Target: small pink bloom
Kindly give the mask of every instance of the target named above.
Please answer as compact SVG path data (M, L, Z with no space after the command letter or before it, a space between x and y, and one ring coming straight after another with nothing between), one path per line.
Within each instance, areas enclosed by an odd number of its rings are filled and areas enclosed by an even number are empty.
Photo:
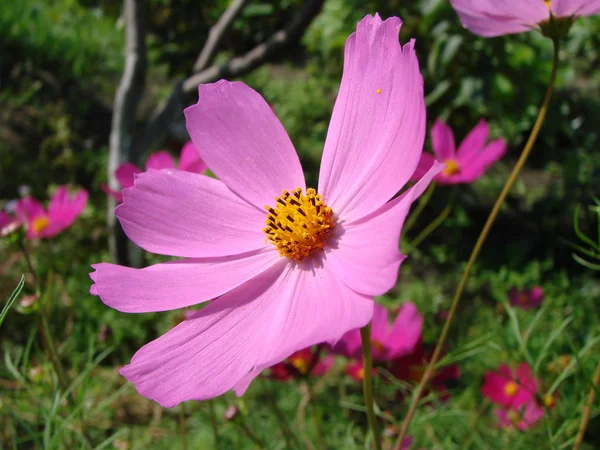
M515 428L523 431L529 429L539 421L543 416L545 411L542 406L538 405L536 401L532 400L527 403L516 408L496 408L494 412L497 418L498 426L502 428Z
M392 326L390 325L387 309L379 304L374 304L374 312L371 324L371 347L373 361L389 361L413 352L421 337L423 319L413 302L407 302L401 308ZM346 333L334 347L333 352L361 361L362 356L360 330L356 329Z
M526 1L520 0L451 0L452 5L458 14L463 26L475 34L485 37L491 37L528 31L532 29L541 29L550 21L551 15L555 21L596 14L600 12L600 0L530 0Z
M350 377L356 381L363 381L365 374L365 370L362 361L356 361L351 363L346 366L346 372ZM372 377L376 374L375 368L372 368Z
M519 289L512 287L509 291L509 300L511 305L525 309L531 309L538 308L543 300L543 290L540 286L536 286L531 289Z
M16 209L17 216L22 223L26 224L27 228L26 237L30 239L43 238L50 238L70 227L83 210L87 202L88 196L87 191L80 189L71 197L65 185L59 186L51 199L47 210L36 200L30 196L28 196L18 201Z
M395 285L403 256L398 249L399 234L411 204L444 166L436 165L418 182L398 197L392 198L407 183L419 162L424 139L425 115L423 83L412 41L402 47L397 40L401 20L366 16L347 40L342 81L327 135L321 165L318 190L306 189L302 167L289 137L264 98L243 83L223 81L199 86L199 102L185 110L187 129L199 153L218 179L178 170L148 171L136 177L134 187L123 190L124 201L115 211L127 236L147 251L186 258L138 270L106 263L94 265L92 294L99 295L104 303L123 312L169 311L217 298L160 338L142 347L120 372L144 395L169 408L185 400L213 398L232 389L240 396L259 372L285 359L297 351L319 343L335 344L347 331L369 324L373 315L373 296L385 293Z
M490 371L484 375L484 383L481 389L483 395L493 402L510 409L516 409L534 400L534 396L538 391L538 385L529 366L525 363L520 363L514 372L505 364L501 365L498 371Z
M121 190L133 186L135 175L144 172L133 163L127 162L120 165L115 172L115 176L121 188L120 190L115 190L111 189L106 185L102 185L102 190L119 202L123 202L123 196ZM197 150L190 140L182 148L180 156L179 169L185 171L197 173L203 173L207 169L206 165L202 160ZM159 151L150 155L146 163L146 170L151 169L157 170L170 169L177 167L173 158L167 151Z
M437 159L446 164L446 168L434 180L441 184L448 184L471 183L483 176L486 169L502 157L506 149L506 142L502 139L497 139L486 144L489 133L489 127L486 121L482 119L461 143L457 152L455 148L454 136L450 127L438 119L432 128L431 133L433 150ZM433 164L435 160L433 156L427 153L423 153L412 179L419 179Z
M0 237L6 236L17 230L21 225L20 221L15 217L10 215L4 211L0 211Z

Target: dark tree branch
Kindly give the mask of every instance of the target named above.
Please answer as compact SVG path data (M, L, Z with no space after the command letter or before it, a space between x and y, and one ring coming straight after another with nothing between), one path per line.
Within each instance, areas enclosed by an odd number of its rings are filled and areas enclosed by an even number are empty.
M221 66L213 66L191 76L175 85L169 97L155 110L143 131L137 138L132 149L132 161L141 158L153 144L161 141L168 135L171 124L182 114L184 95L195 91L199 84L214 82L222 78L234 78L245 74L271 59L279 52L299 38L321 10L325 0L307 0L291 22L285 27L274 34L264 42L258 45L243 56L233 58Z
M109 141L108 181L109 188L118 190L120 188L115 177L115 171L121 162L129 159L134 136L137 109L143 95L147 68L147 56L145 38L144 0L124 0L124 11L126 35L125 66L123 75L115 97L111 130ZM114 214L115 201L109 198L108 213L108 225L112 231L109 244L113 258L123 264L127 263L126 247L119 243L125 238Z
M222 40L230 28L233 22L243 8L247 0L234 0L231 4L219 19L215 25L210 29L208 38L198 58L193 67L193 72L196 73L205 69L211 62L217 51Z

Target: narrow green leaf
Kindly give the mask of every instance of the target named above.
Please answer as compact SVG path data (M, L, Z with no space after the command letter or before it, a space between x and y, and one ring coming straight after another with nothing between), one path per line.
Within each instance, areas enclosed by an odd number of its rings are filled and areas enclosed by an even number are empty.
M20 294L24 286L24 276L22 275L20 280L16 287L10 296L7 302L0 313L0 328L6 316L9 310Z

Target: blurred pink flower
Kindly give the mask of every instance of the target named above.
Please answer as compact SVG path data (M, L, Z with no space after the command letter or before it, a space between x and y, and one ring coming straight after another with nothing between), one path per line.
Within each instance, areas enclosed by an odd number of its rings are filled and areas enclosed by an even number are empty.
M543 407L539 405L536 401L532 400L527 403L516 408L496 408L494 412L497 418L498 426L502 428L516 428L523 431L530 428L543 417L545 411Z
M483 395L493 402L509 409L516 409L534 400L534 398L538 391L538 385L529 366L525 363L520 363L513 372L506 363L501 365L498 371L490 371L484 375L484 383L481 389Z
M543 299L543 290L541 286L536 286L531 289L517 289L515 286L510 289L508 294L511 305L525 309L532 309L536 308L540 306Z
M475 34L485 37L491 37L528 31L532 29L541 29L551 22L551 15L553 21L562 20L570 20L577 17L593 15L600 12L600 0L530 0L526 1L520 0L451 0L452 5L458 14L463 26Z
M87 202L88 196L87 191L80 189L72 196L70 196L67 187L63 185L58 187L51 199L47 210L35 199L30 196L27 196L17 202L16 213L19 220L26 225L27 229L26 234L26 238L32 239L53 237L72 225L83 210Z
M187 258L138 270L105 263L94 265L92 294L99 295L104 303L123 312L148 312L175 309L217 298L160 338L144 346L120 372L144 395L169 408L187 399L210 399L232 389L240 396L259 373L304 348L323 342L333 344L349 330L364 326L373 318L373 295L381 295L395 285L403 256L398 249L399 234L412 201L420 195L443 166L437 164L420 181L396 198L389 200L407 183L419 162L424 139L425 115L423 84L412 42L402 47L397 40L401 20L366 16L347 40L343 76L328 132L321 164L318 192L306 188L302 167L288 135L263 97L243 83L223 81L199 86L199 102L185 110L187 129L201 156L219 180L178 170L149 171L136 177L134 187L123 190L124 202L115 210L126 234L146 251Z
M189 140L182 148L180 155L179 169L185 171L197 173L202 173L207 169L206 165L202 160L198 152L193 143ZM120 165L115 172L115 176L122 189L134 186L135 175L144 171L133 163L127 162ZM176 168L175 162L172 156L166 151L159 151L150 155L146 163L146 169L152 169L156 170ZM105 193L111 196L119 202L123 202L123 196L121 190L114 190L103 184L101 187Z
M280 381L287 381L296 378L300 378L308 376L321 376L327 373L332 366L334 361L332 354L323 355L324 347L323 345L303 349L294 353L284 361L276 364L270 368L269 378L276 379Z
M393 324L390 326L387 308L375 303L371 329L371 347L373 361L388 361L412 353L421 337L423 319L413 302L407 302L401 308ZM333 352L353 359L362 360L360 329L354 329L345 334L333 348Z
M455 150L455 142L453 133L450 127L438 119L432 128L431 133L433 150L438 160L446 164L445 170L436 176L435 181L441 184L471 183L483 176L486 169L502 157L506 149L505 139L496 139L486 144L489 133L489 126L485 120L481 120L459 145L458 151ZM428 153L423 153L412 179L420 179L434 163L434 157Z
M0 237L6 236L17 230L21 226L21 222L15 217L3 211L0 211Z

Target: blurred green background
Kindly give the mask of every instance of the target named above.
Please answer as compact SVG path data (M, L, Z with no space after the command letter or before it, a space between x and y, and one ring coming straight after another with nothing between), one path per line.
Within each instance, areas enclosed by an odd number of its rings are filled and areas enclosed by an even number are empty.
M33 367L49 370L41 354L30 315L11 313L0 335L5 356L0 381L15 380L20 372L28 390L13 390L8 382L1 385L0 433L17 448L87 448L77 437L82 431L63 422L84 416L97 424L89 431L96 445L106 442L106 449L123 440L125 448L171 448L176 426L175 412L163 412L139 398L118 376L115 367L125 364L137 348L178 321L181 313L134 316L113 312L88 293L90 264L109 260L105 222L107 200L99 185L105 183L112 103L123 69L124 33L121 2L110 0L8 0L0 8L0 206L18 197L24 185L38 198L46 199L54 186L66 183L82 186L91 193L88 206L76 225L55 239L34 245L39 272L52 281L53 325L73 375L82 377L81 409L67 417L56 415L51 378L37 383L28 374ZM504 137L509 144L506 156L473 185L437 189L434 197L409 234L411 239L455 197L455 205L448 219L404 263L398 287L380 301L392 306L413 299L426 317L425 341L434 343L441 327L437 312L447 309L464 261L531 128L550 73L552 44L536 32L490 39L478 38L463 29L447 0L389 1L326 0L322 11L298 42L243 79L271 103L299 152L309 184L315 186L322 148L341 76L344 41L365 14L402 17L401 42L415 38L426 94L428 129L438 116L450 124L459 142L481 117L489 120L493 137ZM504 207L479 261L447 347L459 349L483 336L477 357L466 359L456 398L447 411L416 422L416 441L427 448L457 448L472 431L465 411L477 404L481 373L505 360L520 360L510 320L496 309L510 286L543 285L549 302L532 352L540 351L567 317L571 334L555 338L548 358L583 348L599 331L598 277L574 262L567 241L574 241L573 217L576 204L588 204L600 191L600 127L600 16L578 20L562 44L562 62L551 108L528 165ZM149 62L146 93L138 114L141 123L169 93L174 81L188 75L211 27L228 5L229 1L151 0L147 4ZM292 19L303 2L299 0L270 1L249 1L224 41L216 61L248 51ZM323 421L330 431L327 448L360 448L364 417L353 411L350 420L333 397L323 396ZM0 242L0 299L7 298L26 268L18 252L7 239ZM575 427L586 373L595 362L587 359L554 430L566 434ZM206 406L200 405L190 421L191 448L211 448ZM255 400L264 393L259 386L248 393L247 407L252 425L258 428L265 413ZM252 447L231 425L224 424L225 448ZM284 408L293 416L300 393L277 385ZM178 153L182 140L172 136L153 147ZM591 231L595 225L585 207L581 218L584 231ZM501 436L490 448L505 448L513 440ZM518 441L523 449L540 439L534 435ZM360 392L355 385L352 400L360 406ZM281 448L281 437L275 436L272 448ZM225 407L227 399L216 405L219 414ZM499 342L495 347L485 347L490 339ZM43 406L29 400L38 395ZM101 403L102 411L95 410L94 400ZM37 418L40 407L49 414ZM524 314L527 324L535 316ZM158 261L150 254L146 263Z

